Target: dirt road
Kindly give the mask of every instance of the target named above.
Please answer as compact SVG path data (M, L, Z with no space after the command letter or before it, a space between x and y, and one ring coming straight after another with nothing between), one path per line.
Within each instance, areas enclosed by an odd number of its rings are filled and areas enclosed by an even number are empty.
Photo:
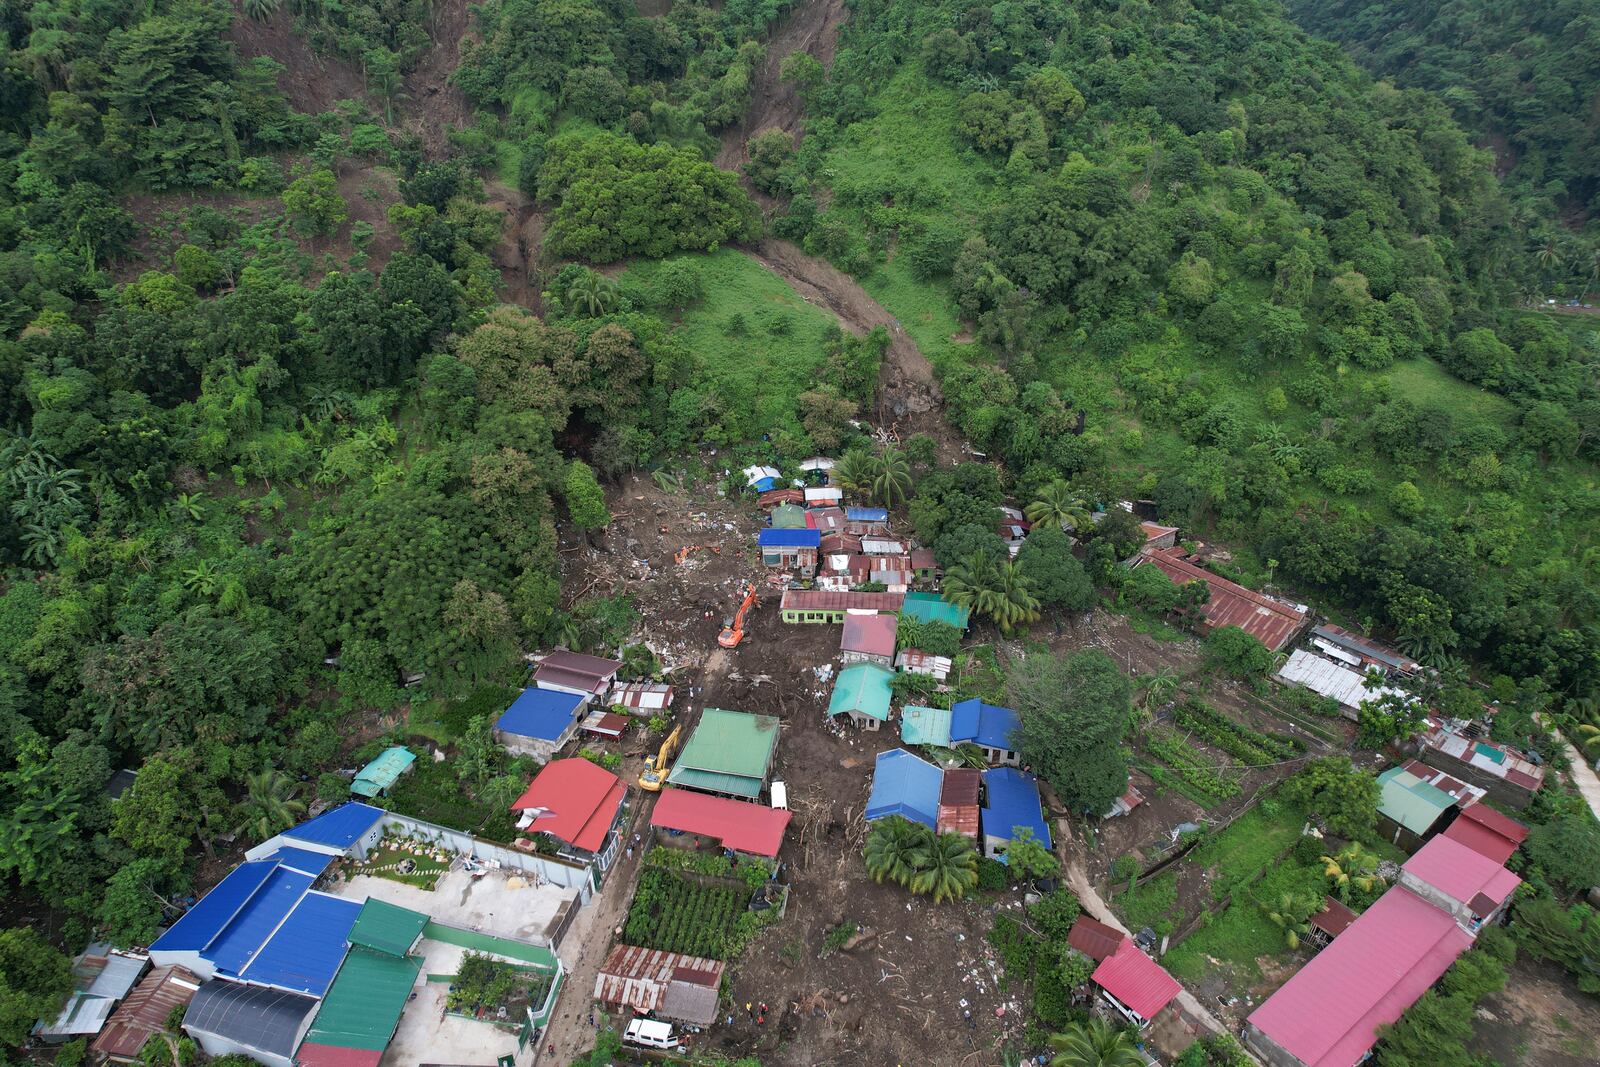
M592 996L599 967L605 961L615 930L623 924L645 849L635 847L631 858L625 850L605 877L604 885L593 901L579 912L561 945L560 954L568 969L555 1013L534 1056L533 1063L565 1064L593 1047L597 1029L588 1022L594 1003ZM657 795L634 790L634 797L639 809L632 822L636 833L648 832L650 815Z
M1566 747L1571 766L1571 774L1574 783L1597 819L1600 819L1600 778L1586 760L1582 753L1569 742Z

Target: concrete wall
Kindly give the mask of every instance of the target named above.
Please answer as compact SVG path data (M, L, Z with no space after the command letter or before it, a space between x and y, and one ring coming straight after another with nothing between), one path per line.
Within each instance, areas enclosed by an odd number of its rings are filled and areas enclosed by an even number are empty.
M509 752L515 755L526 755L543 762L549 762L555 755L576 733L579 721L575 719L562 732L558 738L552 741L494 730L495 740ZM587 711L588 706L584 705L580 714Z
M1418 758L1429 766L1466 781L1487 791L1488 797L1520 811L1532 801L1533 793L1506 780L1426 745L1418 748Z
M587 904L594 894L594 880L590 867L553 857L524 852L478 839L466 833L395 813L388 813L379 825L385 829L392 828L397 832L437 842L452 850L483 862L498 861L501 867L525 872L551 884L578 889L582 902Z

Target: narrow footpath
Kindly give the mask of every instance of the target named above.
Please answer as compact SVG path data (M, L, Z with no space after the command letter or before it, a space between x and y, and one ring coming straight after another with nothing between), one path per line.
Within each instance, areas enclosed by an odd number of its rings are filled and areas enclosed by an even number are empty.
M565 1064L592 1048L598 1030L588 1022L594 1006L593 993L598 972L607 955L615 930L622 925L643 858L644 848L634 848L631 858L625 849L607 875L594 900L579 912L557 952L568 969L556 1011L533 1058L533 1063ZM657 795L633 788L632 792L637 809L632 832L645 836Z
M1567 743L1567 752L1571 765L1571 776L1576 787L1585 800L1596 819L1600 819L1600 777L1589 764L1583 754L1573 744Z

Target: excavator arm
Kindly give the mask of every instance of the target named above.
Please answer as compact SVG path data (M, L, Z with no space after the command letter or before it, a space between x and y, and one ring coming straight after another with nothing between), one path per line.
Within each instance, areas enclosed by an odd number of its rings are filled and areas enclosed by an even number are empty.
M747 585L745 596L729 626L723 630L718 639L719 645L724 648L735 648L744 638L744 624L746 615L755 602L757 594L757 587L753 582Z

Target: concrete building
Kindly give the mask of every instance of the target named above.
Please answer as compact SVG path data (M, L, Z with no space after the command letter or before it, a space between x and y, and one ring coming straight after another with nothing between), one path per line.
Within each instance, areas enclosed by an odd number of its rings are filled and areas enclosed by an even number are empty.
M587 711L588 699L578 693L530 686L522 692L496 721L493 732L496 741L509 752L547 762L570 741Z

